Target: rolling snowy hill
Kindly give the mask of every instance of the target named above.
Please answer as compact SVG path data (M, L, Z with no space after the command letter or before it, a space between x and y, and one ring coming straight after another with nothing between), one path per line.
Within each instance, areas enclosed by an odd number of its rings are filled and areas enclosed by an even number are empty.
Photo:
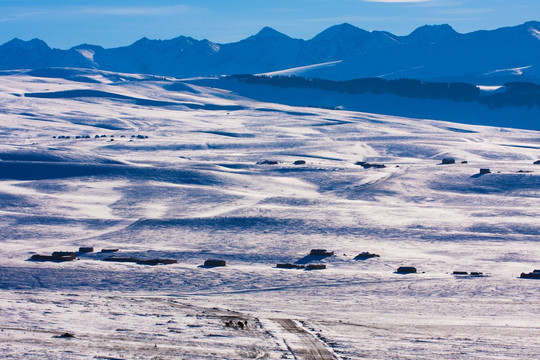
M480 31L464 34L458 33L448 25L422 26L406 36L398 36L382 31L369 32L347 24L333 26L309 40L294 39L266 26L257 34L235 43L219 44L206 40L198 40L183 36L168 40L151 40L144 38L128 46L110 49L88 44L79 45L67 50L51 49L43 41L36 39L25 41L15 39L0 46L0 69L33 69L47 67L80 67L132 73L143 73L167 76L182 77L237 74L253 74L283 71L302 76L338 80L369 77L381 77L389 79L404 78L444 81L463 81L484 85L494 84L499 85L509 81L523 81L540 82L540 23L532 21L521 25L489 31ZM331 62L333 66L318 67L313 65Z
M493 87L479 87L463 83L428 83L407 79L386 81L378 78L359 79L347 82L336 82L290 77L278 74L272 77L242 75L227 77L204 77L185 80L189 83L223 89L227 89L237 94L261 101L279 103L294 106L303 106L368 112L388 115L441 120L467 124L517 128L533 130L540 130L540 86L528 83L509 83L505 86Z
M519 279L520 273L539 268L540 165L532 164L540 158L539 131L480 126L329 109L298 107L257 101L226 90L152 76L79 69L49 69L45 72L12 71L0 73L0 228L0 332L0 357L14 359L222 358L313 359L438 359L535 358L540 351L539 280ZM77 254L76 261L58 262L28 261L31 256L92 246L95 252ZM143 259L175 259L177 264L152 266L126 262L109 262L101 249L120 249L113 255ZM275 268L278 263L327 265L325 270ZM226 259L226 268L202 267L206 259ZM333 257L308 256L310 249L334 250ZM415 266L419 273L406 275L394 273L399 266ZM365 250L381 255L375 258L356 257ZM442 158L455 158L456 164L442 165ZM453 271L466 271L468 275L452 275ZM74 338L58 337L69 332Z

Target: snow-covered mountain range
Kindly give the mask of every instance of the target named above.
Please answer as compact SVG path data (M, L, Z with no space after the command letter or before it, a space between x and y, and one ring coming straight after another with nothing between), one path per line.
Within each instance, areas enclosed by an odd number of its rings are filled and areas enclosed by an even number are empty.
M383 31L369 32L348 24L336 25L325 30L310 40L295 39L266 26L257 34L235 43L222 44L181 36L168 40L152 40L143 38L128 46L108 49L96 45L82 44L67 50L53 49L40 39L25 41L14 39L0 46L0 69L33 69L47 67L67 67L90 68L131 73L147 73L166 76L183 77L236 74L282 73L336 80L370 77L382 77L387 79L404 78L445 81L465 81L480 84L499 84L509 81L540 81L540 22L532 21L517 26L462 34L457 32L449 25L422 26L406 36L399 36Z

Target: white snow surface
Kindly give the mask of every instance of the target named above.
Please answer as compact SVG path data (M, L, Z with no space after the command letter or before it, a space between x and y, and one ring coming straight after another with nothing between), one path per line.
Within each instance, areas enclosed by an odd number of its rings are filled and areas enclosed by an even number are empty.
M539 30L532 27L530 29L531 34L536 38L539 40L540 40L540 32Z
M477 85L477 86L480 90L489 92L494 91L496 91L504 87L500 85Z
M540 156L540 132L442 122L347 111L296 107L258 102L225 90L195 86L170 79L71 69L44 77L29 76L24 70L0 73L0 257L0 358L11 359L427 359L535 359L540 352L540 281L519 279L520 273L539 269L540 165L532 165ZM102 248L119 248L113 256L177 259L177 264L152 266L101 261L112 254L98 253ZM93 246L97 252L78 255L75 261L59 263L27 261L31 255L76 250L82 246ZM326 270L278 269L276 263L326 263ZM306 256L314 247L335 251L334 256L317 259ZM225 268L204 268L202 263L211 257L228 261ZM398 266L417 266L418 274L395 274ZM480 277L451 275L454 270L484 272ZM354 260L361 251L377 252L378 258ZM363 169L356 161L382 164L386 167ZM441 165L441 159L454 156L457 164ZM277 160L277 165L256 165L261 160ZM479 175L479 168L490 168L491 174ZM305 165L292 165L295 160L306 160ZM56 337L68 331L74 338ZM243 330L238 321L248 321Z
M532 65L527 66L513 68L505 69L500 69L490 72L489 72L484 75L489 75L497 73L503 73L507 72L511 73L515 75L523 75L523 71L532 67Z
M94 62L94 57L95 53L93 50L89 49L77 49L78 52L87 59L91 61L92 62Z
M258 74L256 75L275 76L300 76L304 75L308 71L320 68L336 66L335 65L343 61L338 59L337 61L333 61L304 66L287 69L276 71Z

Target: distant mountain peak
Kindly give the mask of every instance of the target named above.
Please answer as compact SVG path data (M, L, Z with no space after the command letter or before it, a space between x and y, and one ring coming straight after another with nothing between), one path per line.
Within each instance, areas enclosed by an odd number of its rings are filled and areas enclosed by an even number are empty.
M9 41L2 45L13 44L21 43L26 42L22 40L16 37L14 38L13 39Z
M440 25L425 25L418 28L411 33L407 38L416 42L420 42L437 43L459 35L450 25L446 24L442 24Z
M412 32L415 33L423 33L427 32L434 33L443 34L448 33L457 34L457 32L448 24L443 24L427 25L427 24L417 28L417 29Z
M337 25L333 26L323 31L313 38L313 40L321 41L326 40L331 40L337 38L348 38L355 37L364 36L369 33L364 30L354 26L348 23L344 23Z
M525 25L525 26L537 28L537 29L540 28L540 22L538 21L529 21L523 24Z
M92 51L100 50L104 50L104 48L98 45L89 44L85 43L86 44L82 44L72 47L71 50L94 50Z
M363 31L363 30L355 26L348 23L341 23L343 24L334 25L327 29L332 29L339 32L355 32L359 30Z
M183 36L179 36L172 39L165 40L155 39L148 39L146 36L138 40L131 45L130 46L137 48L173 48L177 46L188 46L192 45L201 44L208 42L207 40L196 40L190 37Z
M47 44L44 41L37 38L32 39L27 41L19 39L20 38L14 38L8 42L3 45L6 45L24 47L45 47L49 48Z
M134 42L132 45L137 45L148 44L153 42L156 40L151 40L146 37L144 37Z
M288 38L290 37L270 27L267 26L263 28L255 35L253 37L261 38L264 37L266 38L271 37Z
M10 41L0 46L6 49L22 49L25 51L48 51L52 49L42 40L35 38L28 41L25 41L18 38L15 38Z

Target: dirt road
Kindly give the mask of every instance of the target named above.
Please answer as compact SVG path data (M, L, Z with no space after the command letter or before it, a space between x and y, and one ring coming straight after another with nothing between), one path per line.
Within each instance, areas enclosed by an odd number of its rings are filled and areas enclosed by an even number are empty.
M334 355L324 344L311 334L299 326L292 319L271 319L274 321L287 333L284 339L290 351L292 352L296 359L307 360L335 360L336 358Z

